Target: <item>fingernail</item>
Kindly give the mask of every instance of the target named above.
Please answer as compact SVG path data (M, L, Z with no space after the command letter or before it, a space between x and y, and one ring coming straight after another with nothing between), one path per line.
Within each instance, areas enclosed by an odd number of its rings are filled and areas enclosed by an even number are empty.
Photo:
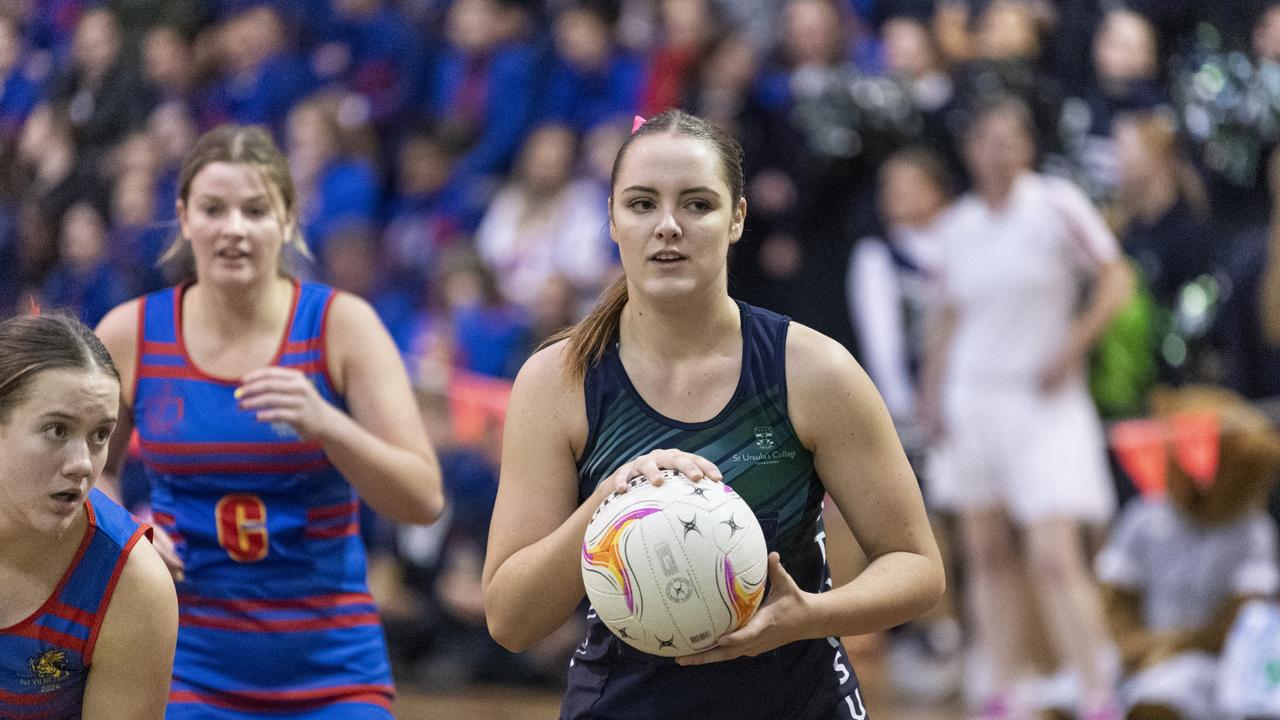
M243 392L243 388L241 387L236 389L233 394L234 398L238 399L242 396Z

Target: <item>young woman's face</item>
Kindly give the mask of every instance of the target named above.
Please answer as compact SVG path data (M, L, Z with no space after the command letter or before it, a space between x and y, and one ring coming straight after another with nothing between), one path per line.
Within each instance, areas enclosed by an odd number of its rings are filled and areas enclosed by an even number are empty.
M201 169L192 180L187 199L178 201L178 215L183 235L191 244L199 282L248 286L276 277L279 273L284 238L293 230L286 222L276 193L267 185L260 171L252 165L242 163L212 162Z
M7 422L0 423L0 461L5 469L0 481L0 528L7 530L19 528L56 536L67 530L74 521L90 489L100 476L107 458L108 441L117 421L119 400L119 383L115 378L99 370L57 369L40 372L27 390L26 399L10 411Z
M745 198L735 205L721 170L721 162L712 142L695 138L662 134L638 138L631 144L621 162L610 202L610 234L619 246L623 267L633 291L657 299L679 298L727 286L727 247L741 237L746 211Z
M1031 169L1035 151L1034 142L1014 112L998 111L978 121L978 126L972 130L965 147L967 161L971 175L978 186L1010 184L1020 173Z
M928 223L946 204L946 196L926 171L917 165L907 161L890 161L881 171L879 200L882 215L887 223L894 226L916 227Z

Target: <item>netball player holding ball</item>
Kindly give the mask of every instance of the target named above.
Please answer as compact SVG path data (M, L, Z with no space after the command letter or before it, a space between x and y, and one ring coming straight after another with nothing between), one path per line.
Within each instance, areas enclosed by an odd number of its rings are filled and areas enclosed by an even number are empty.
M490 631L503 646L519 651L561 626L585 596L579 560L585 529L598 504L635 475L659 483L661 469L674 469L699 482L724 481L746 500L761 523L769 549L769 595L750 621L709 650L674 660L635 652L589 614L588 636L571 661L561 718L776 718L869 718L840 637L878 631L920 615L938 601L944 586L942 568L916 483L887 412L869 379L837 342L772 312L737 302L727 292L727 248L741 238L746 214L740 148L732 138L702 119L671 109L639 125L614 159L609 207L610 231L620 250L624 273L587 318L529 360L515 382L504 437L502 472L484 573L485 603ZM871 562L854 581L832 590L828 577L820 516L822 497L830 493Z

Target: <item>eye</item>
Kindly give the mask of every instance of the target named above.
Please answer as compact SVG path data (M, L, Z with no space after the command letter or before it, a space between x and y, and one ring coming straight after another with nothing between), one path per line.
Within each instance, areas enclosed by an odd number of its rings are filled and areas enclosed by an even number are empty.
M93 442L100 444L104 444L109 440L113 430L113 428L109 426L103 426L96 430L93 435Z
M216 216L222 213L223 209L222 205L210 204L202 207L203 213L210 216Z
M66 425L62 423L53 423L44 428L43 433L47 439L57 442L66 439L68 432Z
M249 217L257 219L264 217L269 214L268 208L259 206L252 206L246 209L245 214Z
M645 198L638 198L629 203L628 207L634 211L641 212L651 210L656 207L652 200Z
M687 207L696 212L706 212L712 209L712 205L708 201L701 199L693 199L687 205Z

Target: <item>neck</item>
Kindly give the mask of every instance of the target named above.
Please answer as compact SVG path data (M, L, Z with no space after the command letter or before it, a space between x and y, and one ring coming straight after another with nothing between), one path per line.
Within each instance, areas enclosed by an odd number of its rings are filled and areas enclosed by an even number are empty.
M192 320L220 335L235 336L258 329L274 331L281 325L290 308L292 297L292 281L282 277L273 277L270 281L248 288L219 286L209 283L198 282L187 291L185 302L193 316Z
M998 208L1003 206L1009 198L1017 181L1017 176L1009 178L1002 178L992 179L978 184L977 191L987 205L993 208Z
M740 315L737 305L728 295L724 287L720 286L709 292L705 299L682 298L661 303L648 301L632 292L622 312L619 333L624 343L633 348L643 347L645 352L670 360L678 360L706 355L708 350L730 340L737 342L740 331Z
M68 528L60 534L48 534L37 532L28 527L13 525L0 521L0 548L4 548L0 555L0 562L5 568L23 573L37 574L48 567L52 557L56 557L60 554L54 548L65 548L72 543L77 547L83 538L88 526L87 511L82 508Z
M1172 182L1164 182L1154 181L1140 184L1142 189L1135 199L1134 203L1137 213L1146 223L1150 224L1159 218L1171 208L1177 201L1177 191Z

